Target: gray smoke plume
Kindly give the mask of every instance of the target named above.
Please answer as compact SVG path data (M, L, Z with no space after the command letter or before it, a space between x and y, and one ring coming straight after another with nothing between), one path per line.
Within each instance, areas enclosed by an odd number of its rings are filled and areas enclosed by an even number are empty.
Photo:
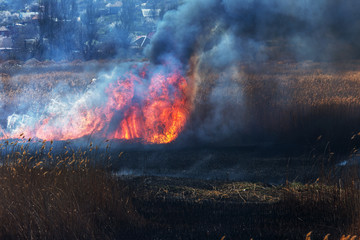
M147 50L148 56L154 61L158 61L161 56L167 53L174 54L186 64L192 55L201 52L208 51L223 44L224 37L232 39L236 42L236 46L227 43L227 49L222 48L232 55L224 61L235 60L232 56L244 56L244 52L252 55L256 53L257 48L250 49L254 43L264 46L269 46L269 41L276 42L283 47L287 46L283 51L289 56L301 59L330 60L341 58L355 58L359 56L360 45L359 40L360 36L359 27L360 17L357 13L360 6L359 1L320 0L315 2L311 1L262 0L197 0L193 1L186 1L175 11L167 12L162 22L159 24L151 46ZM218 55L213 55L215 59Z
M187 0L176 10L167 12L159 24L150 46L144 51L153 63L160 63L165 55L171 55L180 60L189 72L196 72L195 83L197 90L193 120L195 135L202 140L209 141L221 141L231 136L245 134L244 121L247 101L242 90L244 83L239 65L245 62L253 65L270 60L298 60L329 61L355 59L360 57L360 29L359 1L322 0L316 1L305 0L301 1L277 0Z

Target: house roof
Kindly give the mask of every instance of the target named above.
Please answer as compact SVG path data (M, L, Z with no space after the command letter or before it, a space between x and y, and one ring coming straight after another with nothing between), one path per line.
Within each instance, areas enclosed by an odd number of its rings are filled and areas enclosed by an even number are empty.
M3 27L0 27L0 32L6 32L10 30L5 27L5 26L1 26Z
M123 4L122 1L118 1L114 3L113 4L109 3L105 6L108 8L113 7L122 7Z
M7 37L0 37L0 48L4 49L8 49L12 48L13 45L12 40L11 38Z
M150 18L155 17L159 17L160 15L161 9L141 9L143 17L146 17Z

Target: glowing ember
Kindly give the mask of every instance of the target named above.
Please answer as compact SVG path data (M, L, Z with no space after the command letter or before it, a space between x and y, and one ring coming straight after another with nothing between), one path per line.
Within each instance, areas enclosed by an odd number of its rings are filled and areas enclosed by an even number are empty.
M2 139L9 138L18 138L20 133L24 133L28 137L50 140L69 140L91 135L111 139L117 139L139 141L146 143L162 144L171 142L175 140L186 124L190 109L189 102L187 98L188 85L186 80L174 66L165 65L157 68L155 72L147 70L146 66L139 67L135 66L127 73L110 82L102 91L106 94L100 94L103 102L94 104L90 97L82 97L73 103L69 108L39 117L40 120L34 120L21 124L14 129L2 130Z

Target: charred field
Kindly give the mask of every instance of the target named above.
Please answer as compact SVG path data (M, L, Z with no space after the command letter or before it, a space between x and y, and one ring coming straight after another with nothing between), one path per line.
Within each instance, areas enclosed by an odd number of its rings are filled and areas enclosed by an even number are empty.
M221 107L214 105L212 97L218 76L210 70L202 72L207 81L199 83L192 113L184 129L175 141L167 144L145 144L140 140L113 140L90 135L78 139L47 141L29 137L23 132L18 132L18 138L1 140L1 176L0 189L2 197L0 204L1 238L7 239L30 238L75 239L303 239L311 232L310 239L322 239L330 233L329 239L340 239L343 234L358 234L360 192L358 186L357 159L360 103L357 97L360 86L358 61L345 63L274 61L253 67L250 63L239 63L238 68L241 73L230 79L232 83L220 87L228 99L227 104ZM27 62L6 61L0 64L3 103L1 125L2 129L8 129L9 116L20 116L28 111L41 112L50 101L60 101L52 98L54 88L64 99L68 95L81 95L97 81L98 73L125 61L83 62ZM231 122L215 123L209 122L214 112L222 115L222 120ZM21 125L22 118L15 118L14 126ZM226 126L233 126L230 132ZM26 105L17 104L26 101ZM347 164L338 164L345 160Z

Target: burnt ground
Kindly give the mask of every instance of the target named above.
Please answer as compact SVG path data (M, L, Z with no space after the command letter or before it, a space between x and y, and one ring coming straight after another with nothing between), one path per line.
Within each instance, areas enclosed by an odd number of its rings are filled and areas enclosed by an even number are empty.
M186 178L210 180L233 181L243 181L258 182L277 185L283 184L287 181L291 182L296 181L306 183L315 181L319 177L327 174L331 171L336 174L336 163L348 156L341 155L337 156L322 152L316 148L310 149L301 148L297 145L291 146L280 145L236 147L221 147L181 148L159 147L153 148L149 147L142 149L127 149L123 147L117 147L113 146L114 154L111 163L112 170L115 170L120 175L133 175L137 176L144 175L177 177ZM121 151L121 156L116 155Z
M104 185L97 186L99 200L110 212L106 212L95 202L96 207L81 215L86 219L92 214L100 214L95 216L95 225L100 228L99 234L108 233L102 227L103 222L125 218L128 224L108 225L111 238L106 238L100 235L93 238L99 239L249 239L304 239L308 232L313 231L312 239L323 239L327 233L337 237L348 232L355 219L350 213L358 214L357 210L353 212L353 203L357 204L360 196L354 194L344 198L343 190L331 184L324 184L327 177L323 173L329 174L332 170L332 155L318 155L315 150L302 154L290 147L287 152L280 154L276 146L267 147L219 148L167 148L158 146L126 147L122 145L116 145L110 141L101 149L89 152L89 146L79 150L74 143L50 142L41 142L24 145L14 143L4 144L10 159L18 159L21 154L17 152L24 146L25 152L24 158L35 159L43 164L46 174L50 160L48 154L54 154L52 159L67 159L70 173L75 160L78 162L108 159L112 170L112 179L126 188L123 192L109 185L111 195L125 201L126 213L116 213L112 205L121 206L112 198L107 202L102 199ZM75 173L61 178L59 182L71 180L72 185L77 186L77 178L83 179L82 174ZM97 180L91 178L83 184L92 190ZM91 195L91 191L78 186L75 191L82 196L83 191ZM30 173L30 177L22 177L25 183L34 178ZM72 196L74 189L68 190L66 185L65 192ZM34 156L34 149L44 149ZM62 152L66 148L70 151L69 156ZM37 197L37 184L29 190L34 189ZM87 199L81 198L87 207ZM59 175L55 168L54 177ZM23 191L21 181L19 191ZM27 202L27 194L22 199ZM83 234L79 239L86 239ZM50 179L49 183L55 182ZM46 176L42 174L35 176Z
M329 187L331 181L341 181L342 170L335 155L321 153L315 149L305 152L296 147L286 146L287 151L280 151L276 144L267 147L219 148L184 149L133 151L124 151L118 164L120 179L125 181L132 193L132 199L134 208L144 221L144 225L137 230L134 239L270 239L305 239L307 233L312 232L311 239L324 239L324 235L331 234L330 239L339 239L342 234L350 234L354 221L349 212L351 203L342 200L337 187ZM327 184L320 183L318 179L323 179Z
M311 239L323 239L325 235L329 233L337 239L350 224L342 208L334 209L332 203L325 199L308 201L304 200L309 192L327 192L326 186L315 183L308 185L303 185L294 183L280 186L275 186L258 183L227 181L212 181L178 178L141 176L143 177L122 177L132 192L133 207L143 220L142 224L138 229L130 231L129 239L215 239L304 239L308 232L313 231Z

